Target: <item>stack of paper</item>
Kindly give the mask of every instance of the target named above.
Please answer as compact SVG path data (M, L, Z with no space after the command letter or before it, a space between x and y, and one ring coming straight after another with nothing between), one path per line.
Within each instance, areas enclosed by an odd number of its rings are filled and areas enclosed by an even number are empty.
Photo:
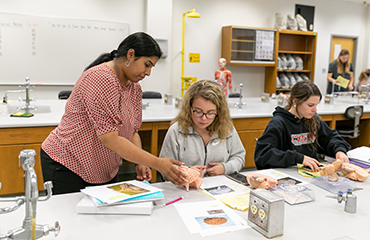
M350 163L352 163L361 167L366 168L364 169L370 168L370 148L368 147L363 146L351 150L347 152L347 155L350 161Z
M153 207L153 201L165 198L161 189L154 187L147 182L146 181L142 182L135 180L131 180L118 183L87 188L80 190L87 195L77 204L77 213L98 214L151 214Z

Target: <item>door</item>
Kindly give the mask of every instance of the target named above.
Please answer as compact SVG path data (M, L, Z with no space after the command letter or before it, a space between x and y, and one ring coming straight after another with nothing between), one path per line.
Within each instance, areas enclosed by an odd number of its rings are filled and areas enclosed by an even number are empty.
M338 56L340 51L343 49L347 49L348 50L350 54L350 58L349 60L352 64L354 68L354 64L353 60L356 58L354 57L355 51L355 43L357 40L356 38L346 37L337 37L333 36L332 38L331 45L330 62L334 61Z

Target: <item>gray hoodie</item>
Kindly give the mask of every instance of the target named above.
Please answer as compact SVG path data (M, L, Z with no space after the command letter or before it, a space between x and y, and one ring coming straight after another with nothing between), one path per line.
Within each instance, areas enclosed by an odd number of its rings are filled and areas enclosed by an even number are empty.
M240 170L244 167L245 161L245 156L246 152L238 135L234 127L231 134L225 139L220 142L219 138L215 133L211 138L208 144L205 147L202 137L191 127L189 127L189 133L187 137L181 131L178 126L178 123L174 123L169 129L165 137L159 157L164 158L170 158L184 162L185 166L204 165L208 167L208 163L223 163L225 170L225 174L230 174Z

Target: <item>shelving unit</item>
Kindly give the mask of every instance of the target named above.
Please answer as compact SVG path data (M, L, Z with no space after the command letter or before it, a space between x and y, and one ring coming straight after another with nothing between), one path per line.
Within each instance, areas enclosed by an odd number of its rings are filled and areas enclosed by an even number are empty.
M265 87L264 91L271 94L273 93L290 91L291 89L280 88L276 88L276 78L279 72L305 73L312 82L314 82L315 62L316 56L316 52L317 32L309 32L289 30L277 30L275 45L277 52L275 56L275 66L266 66L265 73ZM291 54L295 54L302 58L303 62L303 70L277 70L278 58L279 53Z
M275 47L276 29L243 27L239 26L226 26L222 28L222 48L221 57L225 58L230 65L253 66L270 66L275 65Z

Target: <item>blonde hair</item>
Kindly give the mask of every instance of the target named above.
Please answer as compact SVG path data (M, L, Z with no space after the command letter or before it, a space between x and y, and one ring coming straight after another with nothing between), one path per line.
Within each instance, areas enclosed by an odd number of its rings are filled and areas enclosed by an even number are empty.
M201 80L192 84L186 92L182 102L181 109L179 113L176 117L171 123L172 124L176 122L178 123L179 127L184 133L186 137L189 133L189 128L193 122L192 119L192 105L195 98L200 97L210 101L216 105L217 111L217 115L211 125L206 128L210 134L217 133L220 139L225 139L231 133L233 129L233 125L226 99L226 98L221 88L217 82L212 80Z
M361 73L359 77L359 80L356 86L357 91L358 90L363 81L367 81L370 77L370 69L364 69Z
M349 51L346 49L342 49L339 54L337 59L336 60L337 66L337 70L338 74L342 74L345 73L349 74L350 72L350 66L349 59L346 63L342 63L339 57L349 55Z

